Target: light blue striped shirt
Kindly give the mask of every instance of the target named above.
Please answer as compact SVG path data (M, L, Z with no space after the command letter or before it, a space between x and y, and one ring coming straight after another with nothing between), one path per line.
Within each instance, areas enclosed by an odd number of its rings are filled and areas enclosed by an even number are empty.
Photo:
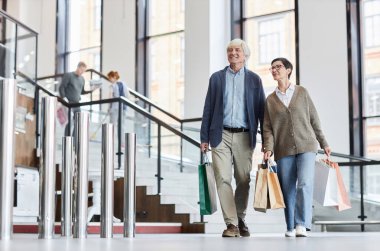
M235 128L249 128L247 118L247 113L245 99L245 90L244 86L245 78L245 67L244 67L235 73L229 66L226 72L226 86L224 94L224 116L223 125L228 127Z

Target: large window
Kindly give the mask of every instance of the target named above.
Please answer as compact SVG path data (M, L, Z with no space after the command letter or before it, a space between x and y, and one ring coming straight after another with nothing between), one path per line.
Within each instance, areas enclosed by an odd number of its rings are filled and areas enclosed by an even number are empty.
M379 46L380 44L380 34L379 30L380 24L380 2L375 0L370 0L372 1L365 1L364 4L363 12L364 24L364 29L365 35L364 33L365 43L366 47Z
M155 103L165 110L174 115L181 118L183 117L184 105L185 39L184 28L185 30L185 0L137 0L137 26L136 37L137 63L136 90L149 98ZM168 156L178 155L179 151L180 139L167 130L162 130L161 135L162 154ZM147 142L154 150L158 142L158 137L154 136L158 134L158 129L157 124L151 122L149 130L150 135L154 135L152 141ZM152 109L150 112L164 121L168 123L177 123L166 115L156 109Z
M373 159L380 159L380 31L380 0L363 0L361 5L362 35L363 43L362 50L363 54L362 58L363 62L362 64L363 80L362 95L363 93L362 101L364 124L363 128L364 132L364 152L367 157ZM380 167L370 167L365 170L367 170L367 185L366 185L368 197L380 201Z
M242 37L246 40L251 50L251 57L248 62L248 68L254 71L260 75L263 81L264 87L267 94L273 91L277 84L273 80L271 75L268 69L272 60L278 57L286 57L295 65L291 80L296 85L296 68L297 70L295 31L295 4L294 0L269 0L265 1L259 0L244 0L242 5L243 13L242 21L243 31Z
M58 51L57 64L58 66L57 73L73 71L75 70L79 61L85 62L89 68L101 71L101 29L102 25L101 21L102 0L58 0L58 24L57 28L58 36L57 45ZM100 98L98 91L93 94L93 99ZM86 74L84 78L90 78Z
M185 47L184 40L184 0L147 0L148 11L147 22L148 23L147 38L148 44L146 62L148 67L147 76L148 94L151 99L166 110L177 116L182 117L183 113L184 83L184 51Z

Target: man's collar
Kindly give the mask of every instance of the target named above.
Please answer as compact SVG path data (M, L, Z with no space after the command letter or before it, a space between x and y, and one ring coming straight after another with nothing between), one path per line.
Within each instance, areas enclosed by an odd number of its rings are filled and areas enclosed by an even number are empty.
M242 67L239 71L235 73L231 67L232 66L228 66L227 69L230 73L235 74L240 74L238 75L243 74L244 74L245 70L245 66Z

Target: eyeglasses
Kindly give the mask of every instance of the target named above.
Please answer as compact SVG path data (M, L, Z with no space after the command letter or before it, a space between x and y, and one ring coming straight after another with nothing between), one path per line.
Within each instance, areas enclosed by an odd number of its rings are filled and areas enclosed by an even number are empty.
M277 70L277 71L281 69L281 68L285 66L283 65L276 65L271 67L267 70L269 70L271 72L275 70Z

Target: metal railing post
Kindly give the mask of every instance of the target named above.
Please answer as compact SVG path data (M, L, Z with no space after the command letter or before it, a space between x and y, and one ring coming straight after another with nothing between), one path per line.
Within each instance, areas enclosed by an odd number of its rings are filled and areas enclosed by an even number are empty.
M119 106L118 113L118 128L117 126L118 133L117 131L118 139L118 154L117 152L118 158L118 169L121 169L121 161L122 155L123 153L121 152L122 136L122 123L123 121L122 116L122 112L123 106L121 101L119 99L118 104L118 108Z
M148 149L148 157L151 158L151 142L152 142L151 138L152 134L151 136L151 130L152 124L151 126L151 121L149 118L148 125L148 143L147 141ZM151 113L151 106L149 103L148 108L148 112Z
M113 224L114 202L114 184L113 186L114 178L114 139L113 135L114 128L113 124L102 124L102 157L101 180L101 235L100 233L101 238L113 238Z
M136 177L136 134L132 133L126 133L125 136L126 149L124 169L124 203L123 207L124 213L123 217L124 222L124 226L123 233L124 237L135 237L136 205L135 195L136 191L135 183Z
M76 130L75 141L75 148L77 161L76 164L74 190L75 202L74 232L73 235L74 238L87 238L87 225L88 203L88 155L89 133L89 114L84 112L80 112L75 114L75 126Z
M71 119L72 121L71 110L72 110L70 106L68 109L68 122L66 126L67 129L65 131L65 135L67 136L71 136Z
M162 181L161 172L161 126L162 125L158 124L158 128L157 143L157 174L155 175L157 178L157 194L159 195L161 192L161 179Z
M366 216L365 215L364 198L364 169L363 165L360 165L360 216L357 217L359 218L363 221L368 217ZM363 223L361 226L361 231L364 232L365 230L365 226Z
M56 176L55 159L55 133L56 111L57 100L56 97L44 97L42 100L42 137L42 146L40 166L40 199L39 222L39 239L52 239L54 236L55 210L55 180Z
M180 172L183 172L183 138L180 138ZM182 133L183 133L183 123L181 120L181 124L180 128Z
M203 157L203 153L201 149L200 154L200 164L202 164L204 160ZM204 215L201 214L200 216L200 220L203 224L204 220ZM200 205L200 202L197 203Z
M3 107L0 110L0 239L3 240L10 239L12 235L13 231L12 217L13 217L14 175L14 149L15 144L14 141L15 112L16 100L16 80L12 79L4 79L0 81L0 107Z
M35 86L35 91L34 106L34 110L36 121L36 130L35 134L36 140L36 148L38 154L40 147L40 135L39 118L40 109L39 106L39 87L37 86Z
M73 178L73 168L75 164L74 152L73 141L73 137L62 137L62 144L63 148L62 153L62 170L61 185L62 189L61 198L61 236L68 236L68 237L72 235L72 206L73 202L72 198L73 190L72 182Z

